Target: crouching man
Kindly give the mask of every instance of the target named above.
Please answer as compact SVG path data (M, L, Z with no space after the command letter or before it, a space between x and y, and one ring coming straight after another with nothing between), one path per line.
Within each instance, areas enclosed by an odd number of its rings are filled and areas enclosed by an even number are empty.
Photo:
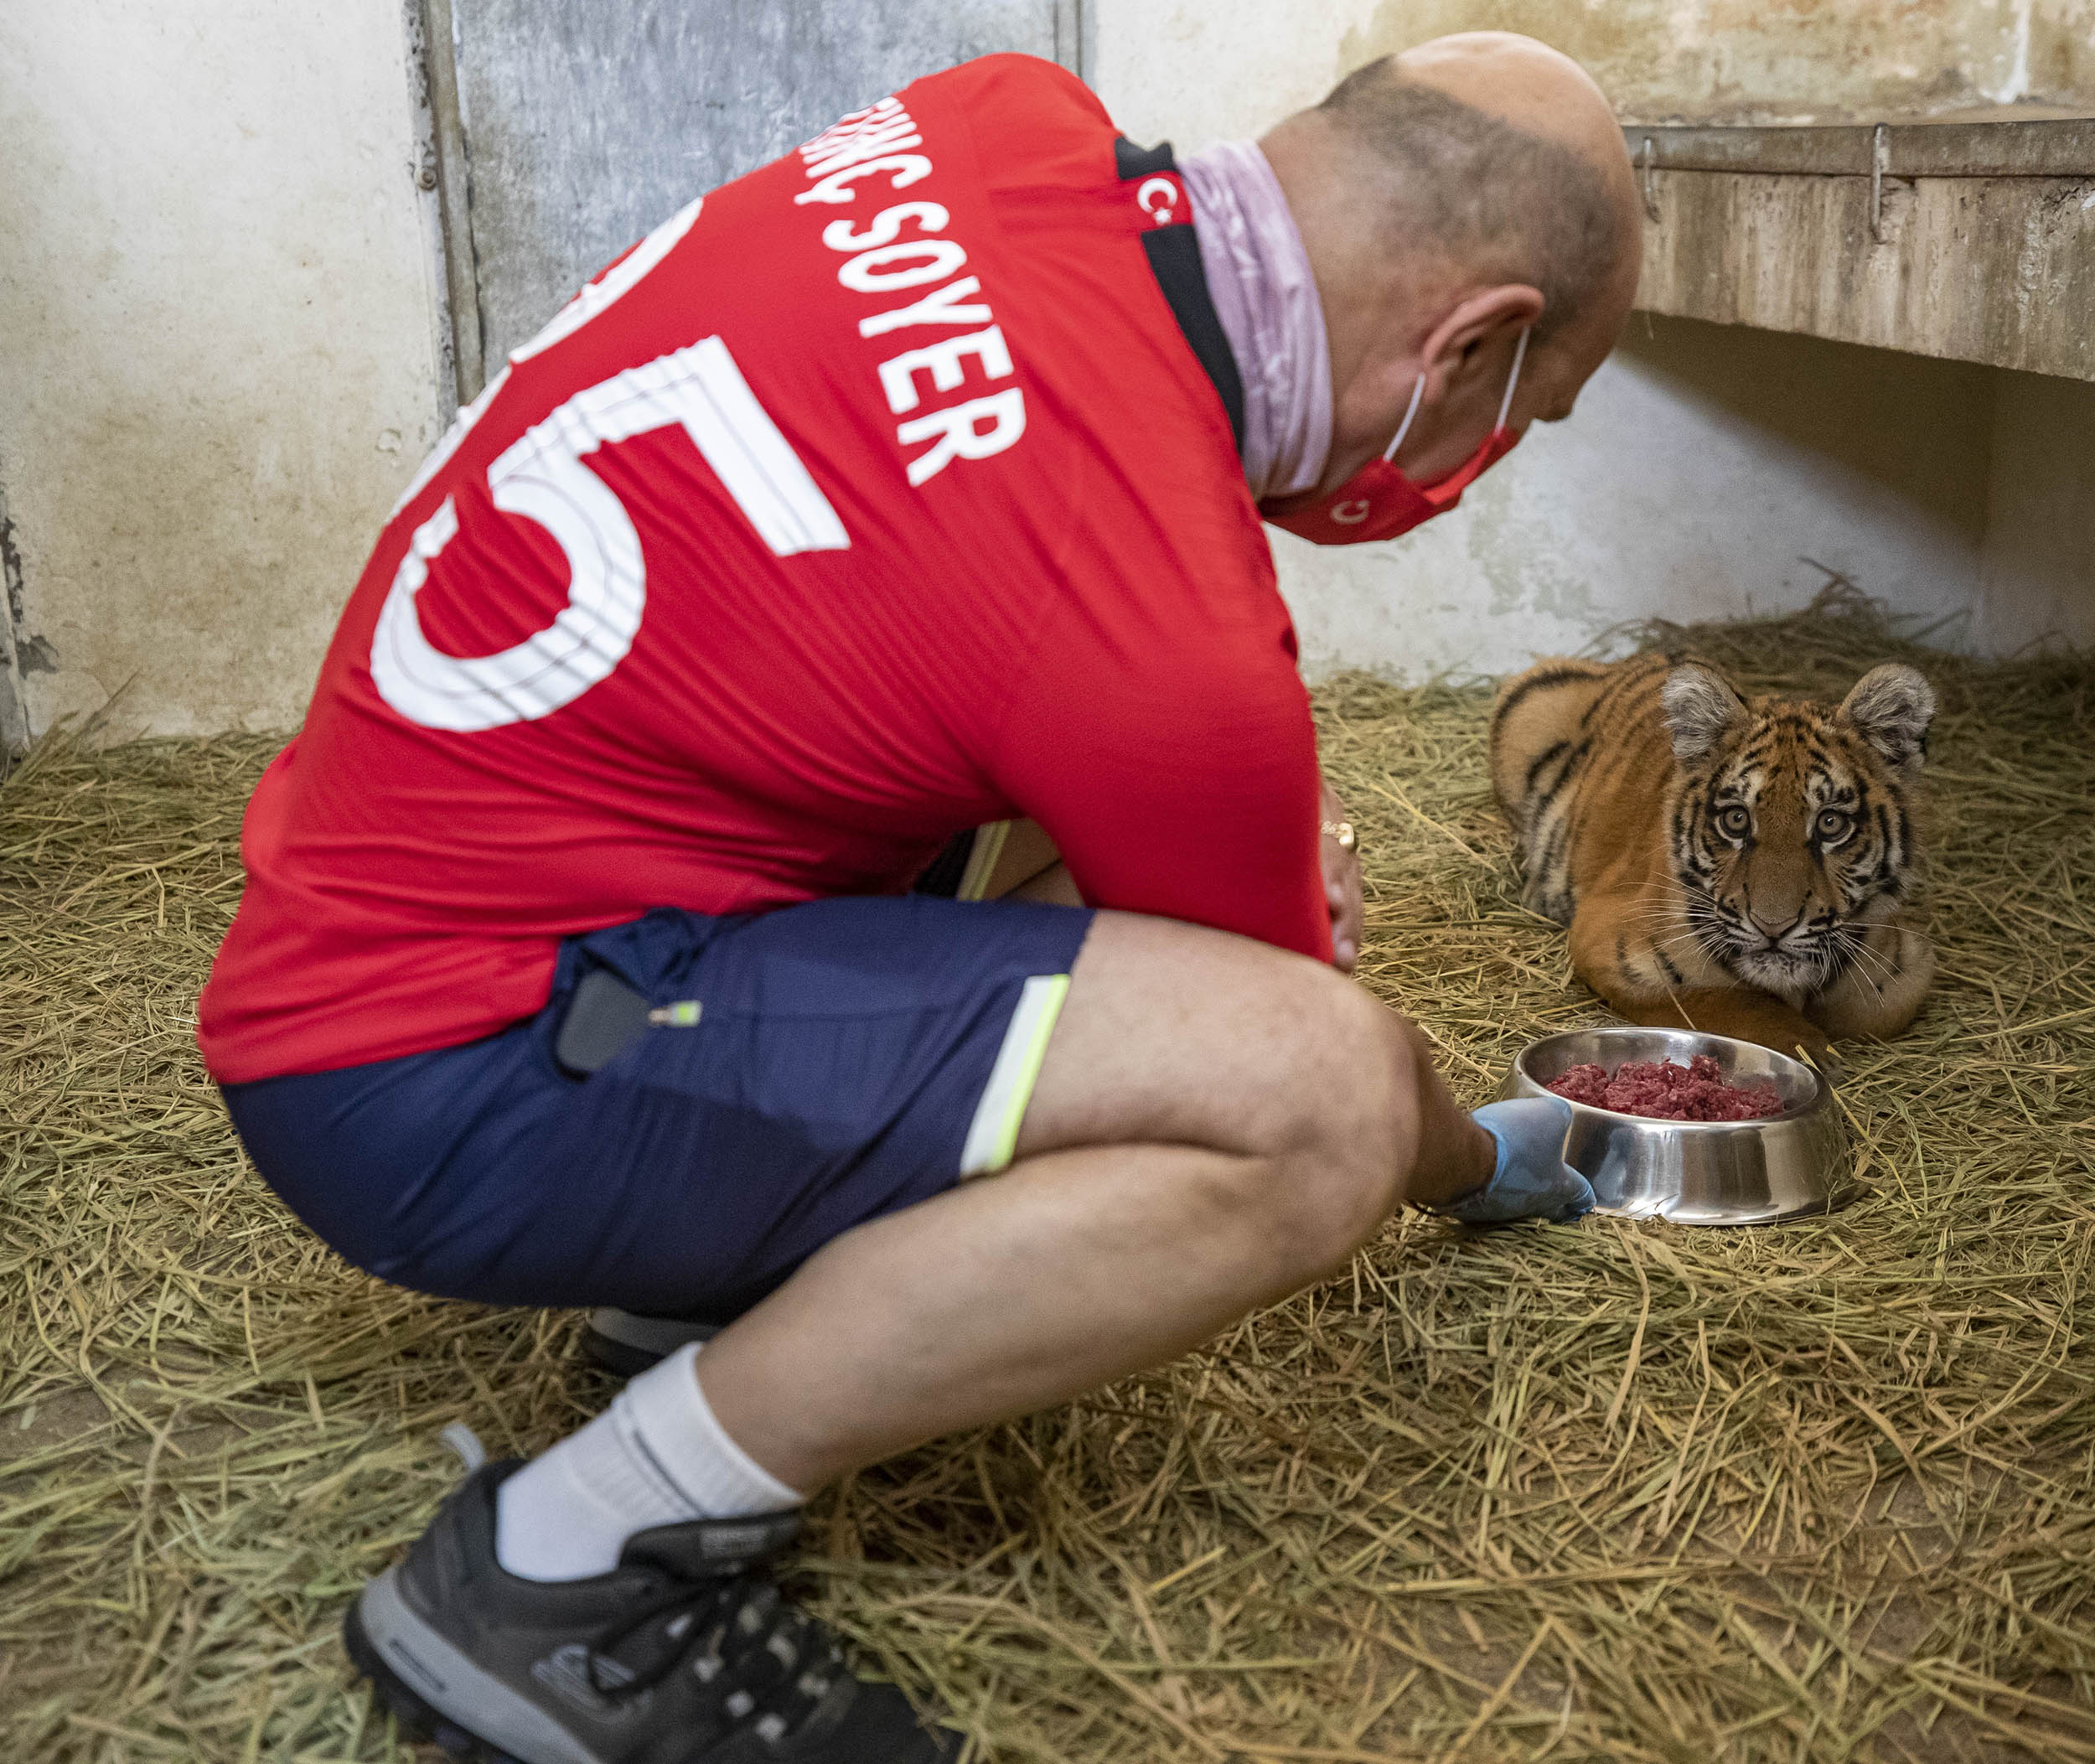
M350 1650L397 1710L450 1746L544 1764L786 1756L875 1764L949 1756L957 1744L888 1687L861 1684L762 1569L825 1483L933 1436L1032 1410L1183 1353L1257 1307L1337 1268L1404 1202L1482 1219L1576 1215L1591 1193L1561 1163L1562 1104L1465 1117L1407 1023L1346 979L1359 929L1350 842L1321 793L1312 726L1260 517L1330 542L1392 537L1446 506L1534 421L1562 416L1620 330L1635 282L1637 215L1622 144L1602 97L1570 63L1522 39L1457 37L1367 69L1265 137L1190 158L1131 147L1075 79L1037 60L995 57L922 81L677 215L591 285L501 371L410 486L346 608L303 732L265 774L244 827L248 888L202 1001L202 1047L255 1162L292 1208L349 1260L406 1287L500 1304L613 1306L725 1325L635 1378L601 1417L528 1463L484 1467L349 1614ZM909 892L956 834L1022 815L1051 838L1084 906Z

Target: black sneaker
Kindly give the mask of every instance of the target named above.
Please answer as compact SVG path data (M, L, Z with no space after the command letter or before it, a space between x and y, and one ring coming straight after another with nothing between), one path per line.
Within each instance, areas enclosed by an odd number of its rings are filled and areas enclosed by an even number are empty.
M937 1764L958 1757L960 1736L922 1724L898 1689L855 1680L829 1632L756 1571L799 1532L797 1513L673 1524L634 1535L611 1573L569 1582L538 1582L508 1575L495 1559L495 1489L520 1463L508 1460L473 1472L402 1561L365 1588L344 1619L347 1651L404 1728L480 1764Z
M590 1311L582 1340L583 1353L597 1366L626 1378L634 1377L691 1342L709 1340L723 1326L684 1318L634 1312L603 1306Z

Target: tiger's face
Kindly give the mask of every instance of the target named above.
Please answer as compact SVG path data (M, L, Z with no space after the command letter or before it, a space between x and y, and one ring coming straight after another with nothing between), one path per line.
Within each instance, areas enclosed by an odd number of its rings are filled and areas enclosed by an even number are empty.
M1748 984L1795 1001L1823 989L1851 963L1866 957L1862 934L1889 918L1908 896L1919 861L1911 802L1937 701L1924 675L1906 665L1887 663L1863 676L1836 711L1800 701L1746 701L1722 674L1700 663L1674 667L1663 688L1662 703L1677 763L1668 821L1673 874L1684 891L1689 928L1707 954Z

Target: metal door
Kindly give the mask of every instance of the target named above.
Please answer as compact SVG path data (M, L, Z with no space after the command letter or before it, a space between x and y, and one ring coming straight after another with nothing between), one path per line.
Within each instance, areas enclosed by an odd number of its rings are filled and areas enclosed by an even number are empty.
M918 76L988 52L1022 49L1078 69L1079 0L409 0L427 65L428 152L423 181L438 204L458 397L469 401L494 364L535 333L588 277L690 199L784 153L836 119Z

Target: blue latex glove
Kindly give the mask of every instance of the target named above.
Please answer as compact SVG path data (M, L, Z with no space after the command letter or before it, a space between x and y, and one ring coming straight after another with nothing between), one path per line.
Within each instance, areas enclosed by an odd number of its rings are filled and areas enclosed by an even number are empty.
M1596 1196L1587 1179L1562 1160L1573 1114L1569 1103L1554 1096L1513 1099L1488 1104L1474 1111L1472 1118L1491 1135L1498 1147L1497 1166L1489 1183L1442 1209L1450 1216L1472 1225L1501 1223L1532 1217L1569 1223L1594 1208Z

